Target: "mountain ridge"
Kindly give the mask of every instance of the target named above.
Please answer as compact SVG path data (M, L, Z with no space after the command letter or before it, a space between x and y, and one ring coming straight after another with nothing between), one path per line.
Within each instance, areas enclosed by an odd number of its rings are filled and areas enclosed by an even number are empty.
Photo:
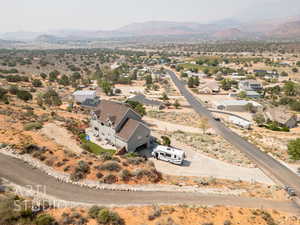
M287 39L300 38L300 16L296 16L292 17L267 20L257 21L250 23L242 23L233 19L227 19L205 24L194 22L155 21L150 21L138 23L132 23L114 30L86 30L66 29L56 30L45 32L38 32L24 31L4 33L0 34L0 39L18 41L27 41L50 42L74 40L94 40L104 38L140 37L155 36L167 37L178 36L187 37L192 36L205 37L208 39L230 39L234 40L239 39Z

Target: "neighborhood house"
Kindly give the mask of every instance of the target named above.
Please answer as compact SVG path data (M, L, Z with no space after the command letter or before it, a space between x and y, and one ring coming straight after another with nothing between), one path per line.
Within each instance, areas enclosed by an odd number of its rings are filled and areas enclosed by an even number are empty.
M88 99L95 99L96 97L96 91L88 90L77 90L79 91L75 91L73 94L74 99L76 103L82 103Z
M101 100L100 104L92 114L90 124L92 128L93 135L100 140L104 140L120 149L124 149L129 152L132 152L148 147L150 139L150 130L142 121L140 115L131 109L128 105L121 103L110 101L105 100Z
M136 94L138 95L130 96L128 99L128 100L137 102L143 105L150 107L154 110L160 110L164 108L164 103L160 101L154 100L153 100L146 98L146 96L142 94Z
M262 84L259 82L255 80L242 80L241 82L240 80L238 86L240 90L245 91L258 91L262 89Z
M258 103L253 101L239 100L223 100L225 101L214 102L214 105L216 109L229 111L244 112L248 111L248 105L250 105L256 110L262 110L263 108L263 106L262 105Z
M289 128L293 128L297 126L297 117L295 114L288 112L285 110L279 107L275 108L269 108L265 113L267 119L271 121L274 121L283 126L285 126Z

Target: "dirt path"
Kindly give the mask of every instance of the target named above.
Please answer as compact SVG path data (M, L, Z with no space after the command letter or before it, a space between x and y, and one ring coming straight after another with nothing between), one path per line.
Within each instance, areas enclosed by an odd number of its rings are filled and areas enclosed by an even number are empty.
M49 138L53 140L58 144L64 146L66 149L75 153L80 153L83 151L82 150L78 145L74 139L71 135L66 129L59 126L53 123L47 123L49 124L45 124L42 129L41 132Z
M215 205L234 206L246 208L259 208L274 209L280 211L284 211L292 213L299 213L299 209L292 201L278 201L229 196L207 195L196 193L161 192L131 192L109 191L91 189L85 188L75 185L57 182L54 178L47 176L39 170L30 168L20 160L14 159L0 153L0 176L14 183L22 186L29 185L44 185L46 188L46 194L57 198L63 200L81 203L92 204L96 204L110 206L146 205L155 204L196 204L212 206Z

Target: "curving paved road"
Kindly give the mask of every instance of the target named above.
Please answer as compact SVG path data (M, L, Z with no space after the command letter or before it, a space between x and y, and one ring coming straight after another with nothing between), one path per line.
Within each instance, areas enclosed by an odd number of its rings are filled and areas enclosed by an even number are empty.
M187 89L182 81L181 82L174 72L168 70L169 75L181 93L197 113L208 118L211 126L222 136L229 142L243 152L261 168L264 172L275 180L283 184L294 188L298 196L300 196L300 177L291 171L286 167L268 155L263 152L254 145L250 143L235 133L230 129L226 127L223 123L214 120L212 115Z
M38 169L33 169L23 162L23 161L0 154L0 176L14 183L22 186L29 185L46 185L46 194L57 198L61 200L70 201L74 201L79 203L118 206L160 204L182 204L213 205L220 205L241 207L248 208L267 208L299 214L299 208L291 201L279 201L229 196L225 196L207 195L196 193L161 192L131 192L109 191L90 189L71 184L57 182L54 178L46 175Z

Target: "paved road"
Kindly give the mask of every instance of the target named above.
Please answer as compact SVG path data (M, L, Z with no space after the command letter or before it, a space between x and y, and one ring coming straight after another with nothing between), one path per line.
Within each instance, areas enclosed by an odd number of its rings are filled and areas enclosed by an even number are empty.
M29 185L46 185L46 194L50 195L62 200L73 201L81 203L117 206L122 205L126 206L131 205L168 204L182 204L213 205L221 205L251 208L267 208L299 214L299 209L292 201L278 201L249 198L229 196L225 196L207 195L196 193L161 192L131 192L109 191L90 189L70 184L57 182L54 178L46 175L38 169L33 169L20 160L6 156L0 153L0 176L12 182L22 186Z
M300 196L300 177L291 171L286 167L268 155L264 153L260 150L254 145L250 143L232 131L228 128L222 123L214 120L212 115L187 89L183 83L172 71L168 70L169 75L170 74L171 78L181 93L187 100L197 113L208 118L211 126L222 136L229 142L246 154L252 160L268 175L285 185L295 188L297 194Z

